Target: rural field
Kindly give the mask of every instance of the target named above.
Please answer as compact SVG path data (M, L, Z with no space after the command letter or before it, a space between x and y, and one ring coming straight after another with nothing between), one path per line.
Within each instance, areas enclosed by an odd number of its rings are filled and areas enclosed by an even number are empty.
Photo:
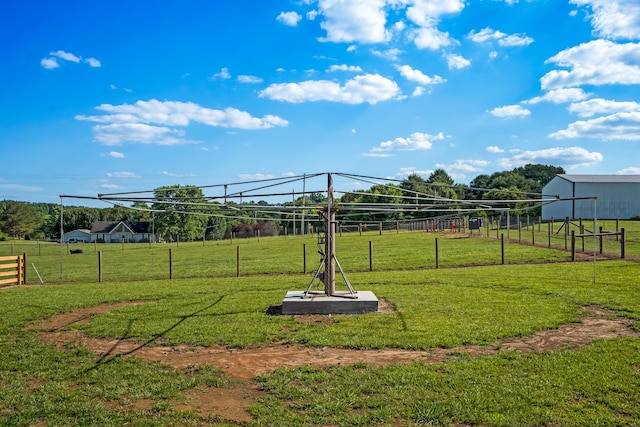
M481 236L452 231L437 233L396 231L345 233L337 238L337 256L356 290L372 290L380 300L380 312L360 315L280 316L278 308L287 290L305 290L319 264L316 236L289 236L168 244L90 244L62 246L50 242L0 242L0 256L27 254L27 285L3 287L0 291L2 314L0 341L0 426L403 426L543 426L640 425L640 222L631 221L599 223L608 232L624 226L626 259L620 259L620 236L607 236L602 243L588 236L576 243L576 262L572 261L560 223L550 233L545 223L517 230L490 230Z

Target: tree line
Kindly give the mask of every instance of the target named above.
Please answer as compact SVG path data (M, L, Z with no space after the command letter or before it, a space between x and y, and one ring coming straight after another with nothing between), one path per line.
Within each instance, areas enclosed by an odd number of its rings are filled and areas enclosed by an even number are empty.
M201 239L220 239L230 236L233 231L249 236L252 230L260 229L265 233L277 233L278 228L290 226L279 215L261 212L259 220L255 212L263 205L267 207L267 202L247 202L233 205L236 209L231 216L221 203L208 201L199 187L191 186L172 185L155 188L152 202L134 202L129 206L117 206L102 208L75 206L64 206L48 203L30 203L5 200L0 202L0 240L13 239L60 239L61 213L64 233L78 229L91 229L93 223L99 221L152 222L155 231L169 241L187 241ZM509 208L517 212L526 210L533 215L539 215L540 205L530 201L555 175L566 173L561 167L537 164L529 164L512 170L477 176L469 185L458 184L442 169L437 169L425 179L416 173L395 184L376 184L365 190L343 194L337 201L349 205L361 203L409 204L414 202L410 195L431 195L437 200L523 200L522 203L512 202ZM437 211L395 212L374 214L359 210L351 212L347 206L341 213L352 221L379 221L424 218L438 215ZM325 195L318 193L302 196L283 205L308 206L325 202ZM246 225L265 222L276 225L248 227Z

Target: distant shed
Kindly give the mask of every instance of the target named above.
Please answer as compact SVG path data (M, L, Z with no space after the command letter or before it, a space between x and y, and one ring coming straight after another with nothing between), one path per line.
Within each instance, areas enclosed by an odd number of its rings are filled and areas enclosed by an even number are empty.
M596 200L562 200L542 205L542 220L573 218L593 219L595 206L597 219L629 219L635 217L640 217L640 175L581 175L559 174L543 187L544 198L555 197L566 199L596 197Z

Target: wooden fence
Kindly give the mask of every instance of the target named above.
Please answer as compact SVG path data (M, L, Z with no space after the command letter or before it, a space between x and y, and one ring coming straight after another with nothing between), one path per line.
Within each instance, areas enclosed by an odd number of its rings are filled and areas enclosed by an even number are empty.
M9 285L21 285L26 284L26 255L19 255L17 256L6 256L0 257L0 286Z

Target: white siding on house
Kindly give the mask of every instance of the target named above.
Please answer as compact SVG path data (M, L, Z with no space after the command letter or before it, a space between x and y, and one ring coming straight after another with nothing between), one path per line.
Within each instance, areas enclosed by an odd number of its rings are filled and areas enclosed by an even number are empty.
M86 243L91 242L91 236L89 230L79 229L64 233L63 240L64 243Z

